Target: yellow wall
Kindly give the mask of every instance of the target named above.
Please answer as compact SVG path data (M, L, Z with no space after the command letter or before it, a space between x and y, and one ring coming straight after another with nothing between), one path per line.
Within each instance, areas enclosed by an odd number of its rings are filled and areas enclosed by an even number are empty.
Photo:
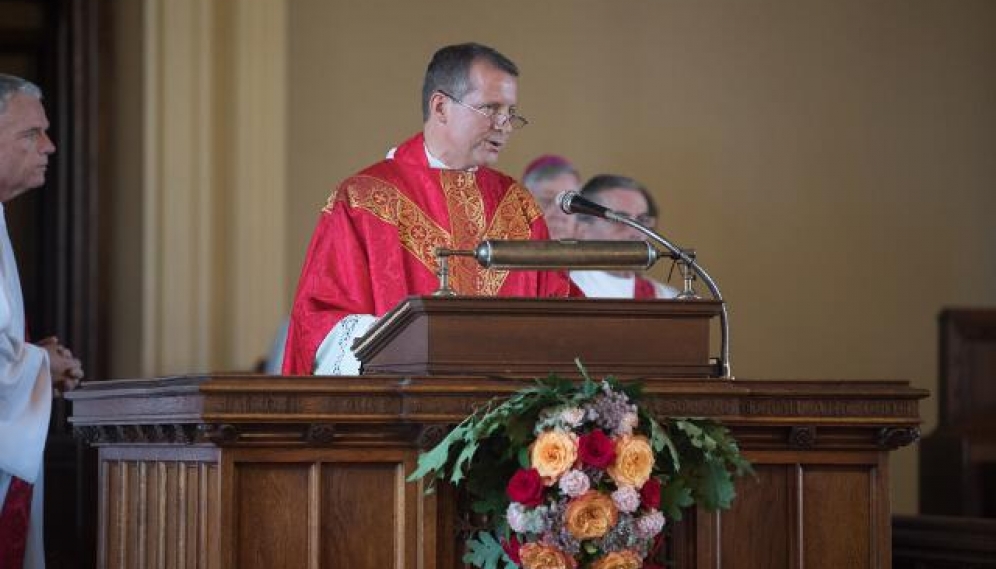
M246 368L250 352L262 354L279 314L286 312L316 214L336 181L383 156L387 149L420 128L419 93L422 72L433 50L444 43L473 40L494 45L521 66L520 108L532 123L515 136L500 165L515 176L535 154L554 151L573 158L585 176L608 171L630 175L646 183L660 199L665 234L682 245L692 246L722 287L731 307L734 373L744 378L909 379L918 387L936 387L936 314L947 305L996 305L996 163L991 156L996 145L996 4L990 1L848 0L829 2L782 0L561 0L486 2L440 0L432 3L392 1L267 0L285 12L271 21L276 41L261 27L285 63L260 62L287 87L271 99L249 101L247 109L268 115L285 129L257 141L284 159L286 184L271 187L275 201L243 207L243 213L281 215L268 255L263 294L239 288L230 271L211 300L224 302L226 314L247 310L240 337L226 336L226 318L210 320L230 348L221 366ZM896 511L916 511L915 450L897 452L893 461ZM258 264L259 252L229 240L224 262ZM936 419L936 398L921 405L928 432ZM238 160L227 143L213 146L218 160ZM242 199L239 184L226 184L227 203ZM224 9L255 3L215 0ZM243 50L220 35L212 43ZM222 103L238 92L219 87ZM153 372L175 368L165 359ZM266 107L283 96L285 108ZM162 330L161 340L181 329Z

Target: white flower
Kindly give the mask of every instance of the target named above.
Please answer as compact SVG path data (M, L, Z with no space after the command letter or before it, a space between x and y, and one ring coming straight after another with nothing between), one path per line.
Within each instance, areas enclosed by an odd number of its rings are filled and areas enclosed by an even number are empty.
M511 502L507 510L506 516L509 526L515 533L524 533L527 528L527 514L524 506L520 503L516 502Z
M517 533L527 533L538 534L548 530L550 526L550 520L548 519L550 511L547 506L541 506L534 508L528 508L522 504L517 502L512 502L509 506L506 512L506 516L510 529Z
M662 513L656 510L653 510L636 520L635 532L637 536L643 539L649 539L655 537L663 528L665 524L665 519Z
M575 469L568 472L559 480L559 488L567 495L573 497L579 496L587 492L590 488L590 481L588 477L584 472Z
M581 409L577 407L568 407L561 410L560 417L561 421L568 427L575 428L581 425L585 416L585 412Z
M632 411L625 414L621 419L619 424L615 430L615 435L628 435L633 433L639 423L639 415L635 412Z
M620 511L629 513L637 510L641 502L641 498L637 490L631 486L622 486L610 495L613 501Z

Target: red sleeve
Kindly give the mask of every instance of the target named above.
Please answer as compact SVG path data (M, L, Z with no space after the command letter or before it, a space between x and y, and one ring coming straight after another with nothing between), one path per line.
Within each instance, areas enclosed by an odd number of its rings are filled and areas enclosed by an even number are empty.
M308 249L292 308L282 372L287 375L306 375L312 373L317 348L336 324L348 314L375 314L375 308L371 294L370 271L365 243L352 210L343 201L331 201L331 208L322 212Z

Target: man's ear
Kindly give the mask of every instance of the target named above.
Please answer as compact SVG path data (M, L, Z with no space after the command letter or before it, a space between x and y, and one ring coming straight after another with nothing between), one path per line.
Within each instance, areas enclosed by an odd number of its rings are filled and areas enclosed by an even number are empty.
M430 118L436 118L441 123L445 124L447 121L447 109L446 104L449 98L437 91L438 92L433 93L429 100L429 110Z

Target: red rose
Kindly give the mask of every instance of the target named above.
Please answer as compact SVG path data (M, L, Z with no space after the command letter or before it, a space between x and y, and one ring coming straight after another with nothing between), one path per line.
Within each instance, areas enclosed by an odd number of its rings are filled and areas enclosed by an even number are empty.
M509 540L502 539L501 542L502 547L506 554L513 563L521 566L521 558L519 552L521 545L516 536L512 535Z
M616 456L614 442L600 430L595 430L580 437L578 453L583 464L602 469L606 468L612 464Z
M640 490L641 502L644 507L654 509L659 509L661 498L661 484L658 478L650 477L644 484Z
M520 503L526 506L533 507L540 505L544 499L542 493L544 487L539 472L535 469L519 469L512 477L508 483L506 491L508 496L512 501Z

